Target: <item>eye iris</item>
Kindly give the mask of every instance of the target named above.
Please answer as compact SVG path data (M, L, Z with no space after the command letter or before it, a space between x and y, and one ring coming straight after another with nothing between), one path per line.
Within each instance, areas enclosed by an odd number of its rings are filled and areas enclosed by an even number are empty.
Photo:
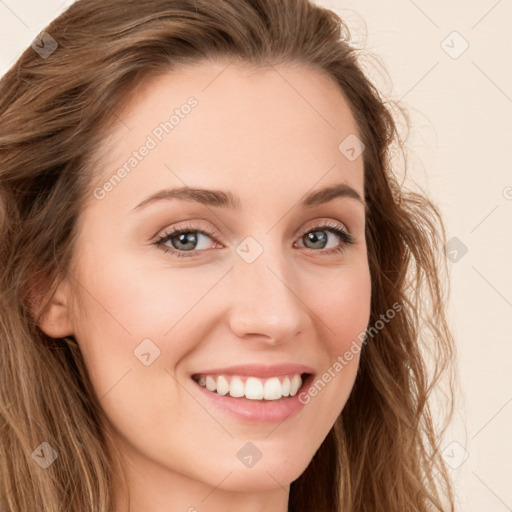
M194 249L194 247L197 243L197 235L192 232L183 232L171 238L171 241L174 248L179 249ZM178 239L178 243L182 243L186 245L186 247L176 247L174 240L176 238ZM187 241L187 237L191 236L191 241Z
M324 248L326 243L327 243L327 236L325 231L319 230L317 231L313 231L305 235L307 241L311 241L314 245L320 243L320 246L316 245L312 248ZM318 236L318 233L320 233L320 236Z

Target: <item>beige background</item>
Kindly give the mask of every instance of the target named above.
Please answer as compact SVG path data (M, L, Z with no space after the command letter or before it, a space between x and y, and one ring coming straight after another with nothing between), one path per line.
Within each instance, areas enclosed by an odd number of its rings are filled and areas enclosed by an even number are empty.
M335 9L349 23L354 44L364 47L381 61L390 76L378 75L378 68L369 68L384 94L408 107L411 123L408 176L425 189L444 213L449 239L456 237L450 252L455 261L450 263L451 281L450 319L457 342L461 389L457 415L442 444L458 494L458 510L466 512L504 512L512 509L512 339L512 0L451 1L401 0L376 1L364 0L320 0L320 4ZM4 73L41 30L70 3L54 0L0 0L0 74ZM460 251L461 243L467 248L467 254Z

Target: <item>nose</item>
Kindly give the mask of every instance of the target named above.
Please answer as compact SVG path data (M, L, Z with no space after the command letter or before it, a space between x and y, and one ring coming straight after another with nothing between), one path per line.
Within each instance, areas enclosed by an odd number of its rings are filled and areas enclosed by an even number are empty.
M304 297L300 296L300 281L294 273L292 265L278 249L272 251L266 248L262 253L253 263L248 263L242 258L236 256L231 276L233 290L231 294L232 299L229 317L230 326L233 333L242 339L258 341L268 345L275 345L287 342L295 337L306 329L310 321L309 310Z

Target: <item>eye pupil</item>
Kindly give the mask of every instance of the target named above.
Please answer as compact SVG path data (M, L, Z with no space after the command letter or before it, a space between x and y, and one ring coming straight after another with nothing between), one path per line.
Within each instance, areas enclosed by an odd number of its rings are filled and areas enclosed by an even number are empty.
M326 232L321 230L316 230L318 231L313 231L305 235L306 239L306 240L311 241L314 245L313 249L314 248L324 248L324 247L327 242L327 237ZM316 245L320 243L320 246Z
M194 232L188 232L184 233L181 233L177 235L177 236L179 243L183 243L188 247L176 247L173 240L174 237L171 238L172 245L177 249L194 249L194 247L197 243L197 235L194 234ZM187 242L187 237L191 236L191 240Z

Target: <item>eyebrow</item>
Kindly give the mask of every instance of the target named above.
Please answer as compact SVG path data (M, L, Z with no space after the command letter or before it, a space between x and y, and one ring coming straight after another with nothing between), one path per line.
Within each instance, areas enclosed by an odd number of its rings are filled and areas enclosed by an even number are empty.
M217 190L194 187L182 187L178 188L161 190L150 196L144 200L133 209L132 212L140 210L152 203L157 201L173 199L178 199L197 202L212 206L221 207L239 210L241 202L239 197L228 191ZM354 199L358 201L364 206L366 206L365 201L355 189L345 183L341 183L325 187L322 189L310 192L303 197L299 204L300 207L311 207L328 202L336 198L344 197Z

